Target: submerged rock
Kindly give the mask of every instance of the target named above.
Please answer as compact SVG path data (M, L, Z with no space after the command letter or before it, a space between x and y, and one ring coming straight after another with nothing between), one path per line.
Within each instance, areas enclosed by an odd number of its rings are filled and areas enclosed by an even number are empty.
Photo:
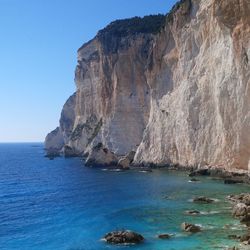
M137 233L127 230L123 231L117 231L111 232L105 235L104 238L108 243L117 244L129 244L127 243L134 244L143 242L144 238L143 236Z
M196 233L201 231L201 227L197 225L189 223L184 222L184 223L181 224L181 229L187 232Z
M208 168L203 168L205 169L199 169L192 171L189 173L189 177L198 176L210 176L210 172Z
M161 239L169 239L173 236L170 234L164 233L166 234L162 234L158 235L158 238Z
M200 214L200 211L196 210L189 210L184 213L191 215L196 215Z
M193 202L198 203L212 203L215 201L213 199L202 196L198 197L197 197L193 199Z
M45 157L50 159L51 160L52 160L57 157L60 157L60 153L56 151L49 151L51 152L47 152L47 155L46 153Z
M241 236L235 235L228 235L228 238L231 239L237 239L237 240L241 238Z
M224 184L238 184L243 183L243 180L231 179L225 179L224 182Z
M199 180L195 178L193 178L189 180L191 181L189 182L199 182Z

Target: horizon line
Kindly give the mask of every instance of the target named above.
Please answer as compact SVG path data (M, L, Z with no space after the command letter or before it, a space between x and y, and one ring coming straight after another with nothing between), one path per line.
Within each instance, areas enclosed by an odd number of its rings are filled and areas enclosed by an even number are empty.
M0 140L0 144L13 143L44 143L44 141L3 141L1 142Z

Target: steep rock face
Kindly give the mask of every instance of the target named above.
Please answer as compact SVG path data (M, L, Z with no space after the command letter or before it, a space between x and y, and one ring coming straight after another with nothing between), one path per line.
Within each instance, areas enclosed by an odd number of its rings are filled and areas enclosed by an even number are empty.
M250 49L250 0L181 0L166 17L162 26L162 16L152 16L145 19L134 19L111 23L108 27L98 33L95 38L80 48L78 52L78 64L75 74L77 89L74 117L70 118L69 129L63 125L65 118L61 119L60 129L47 136L47 145L58 145L54 148L63 148L62 142L78 153L91 152L98 145L102 145L111 155L115 154L118 158L136 150L134 164L155 164L159 165L178 164L186 166L207 165L246 169L250 168L250 69L249 65ZM61 133L63 140L59 140Z
M45 139L45 149L47 150L48 154L52 154L61 152L66 144L67 146L70 140L71 140L72 132L75 120L76 97L76 93L75 92L72 96L70 96L64 105L61 113L60 122L60 126L58 127L47 135Z
M60 127L57 127L56 129L52 131L46 136L45 141L45 148L47 151L48 155L56 154L60 152L60 151L63 147L64 146L64 142L63 137L61 132Z
M79 93L77 97L77 124L86 124L91 123L91 132L87 128L83 130L81 136L72 144L76 149L84 148L90 144L94 138L99 143L100 141L116 154L125 154L141 142L142 134L148 120L149 106L149 90L144 73L143 60L140 50L151 36L147 37L143 36L137 38L129 48L124 52L106 55L96 50L100 44L96 40L96 45L93 52L99 55L94 62L94 59L89 63L84 62L89 59L85 57L85 48L79 51L79 65L76 72L76 82L78 87Z
M78 51L78 63L75 74L75 81L77 86L76 109L76 118L74 128L69 145L78 152L87 152L100 143L110 150L109 151L118 155L124 155L137 148L141 142L144 130L148 121L150 105L150 91L145 74L145 70L149 62L148 56L152 47L155 37L154 30L160 27L165 21L165 17L160 15L146 17L146 22L156 21L156 26L149 29L140 18L119 21L112 23L106 28L98 33L97 37L81 47ZM141 33L133 30L135 24L137 29L141 29Z
M137 151L136 161L140 163L170 164L193 165L208 165L247 169L250 158L250 90L249 74L250 70L248 59L250 55L250 37L249 26L250 16L249 1L245 0L237 1L232 0L222 1L196 1L184 1L179 9L175 12L171 21L157 40L157 44L154 48L154 55L155 61L153 70L148 72L149 84L154 93L151 100L150 118L141 144ZM162 84L168 89L162 94ZM161 77L159 81L159 75L167 71L165 76Z

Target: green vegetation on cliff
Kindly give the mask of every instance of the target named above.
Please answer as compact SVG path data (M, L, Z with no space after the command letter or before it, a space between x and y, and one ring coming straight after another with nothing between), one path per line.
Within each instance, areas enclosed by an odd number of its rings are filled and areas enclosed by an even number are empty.
M130 36L138 34L154 34L158 33L165 24L166 19L166 15L157 14L159 15L152 15L146 16L142 18L141 17L137 17L126 19L113 21L106 27L98 32L97 37L102 43L106 52L110 52L112 53L117 52L121 39L124 37Z
M105 36L115 36L122 37L130 35L132 35L140 33L157 33L164 25L166 16L164 15L159 14L157 15L152 15L146 16L142 18L141 17L137 17L121 20L117 20L112 22L106 27L98 32L97 37L101 39Z

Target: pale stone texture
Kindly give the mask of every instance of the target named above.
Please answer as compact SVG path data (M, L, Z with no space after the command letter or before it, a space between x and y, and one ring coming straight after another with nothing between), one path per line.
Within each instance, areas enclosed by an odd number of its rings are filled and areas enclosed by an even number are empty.
M75 92L72 96L70 96L64 105L61 113L60 122L60 127L58 127L53 131L48 134L45 139L45 149L47 150L48 154L53 153L60 153L64 146L68 144L71 139L72 130L74 125L75 117L76 96Z
M114 153L112 152L111 152L100 143L95 146L96 147L91 148L88 154L88 156L85 164L88 166L98 166L102 167L104 166L108 166L112 167L117 165L118 159Z
M250 156L250 83L249 79L250 69L248 59L250 55L250 2L246 0L233 0L215 1L207 0L195 1L184 1L184 2L174 14L173 19L158 38L153 52L155 61L153 70L148 71L149 84L152 92L151 107L149 122L145 131L143 140L137 151L136 159L137 163L146 163L150 162L158 164L203 165L224 166L228 168L238 168L247 169Z
M78 50L78 64L75 74L75 80L77 88L75 110L75 116L70 119L70 129L63 128L62 124L54 140L50 134L47 141L50 145L60 137L59 132L63 135L63 141L77 153L90 152L99 142L118 158L127 154L132 151L136 151L134 164L148 164L152 163L157 165L176 164L187 166L212 166L243 169L248 170L250 162L250 70L249 62L250 54L250 0L182 0L167 17L165 27L158 34L140 33L124 36L119 41L117 37L109 37L110 43L101 40L96 37Z
M61 150L64 145L64 143L61 131L59 127L56 128L56 129L52 131L46 136L45 141L45 148L47 151L49 156L50 153L51 154L57 153Z

